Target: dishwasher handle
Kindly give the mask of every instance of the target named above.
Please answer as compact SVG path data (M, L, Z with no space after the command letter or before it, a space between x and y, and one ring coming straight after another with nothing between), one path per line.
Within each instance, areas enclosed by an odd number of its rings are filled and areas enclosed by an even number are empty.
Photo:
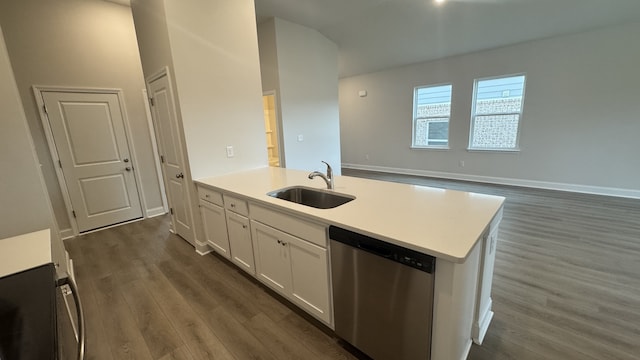
M393 253L388 249L372 244L362 242L358 242L357 247L363 250L374 254L382 257L390 259L393 258Z

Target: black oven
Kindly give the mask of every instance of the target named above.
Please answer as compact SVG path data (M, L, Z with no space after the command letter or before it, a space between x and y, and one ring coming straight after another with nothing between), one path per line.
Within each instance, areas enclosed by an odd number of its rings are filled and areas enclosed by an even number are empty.
M55 269L52 263L4 277L0 279L0 360L7 360L18 359L25 360L34 360L57 359L56 332L56 286Z
M53 360L82 359L84 355L84 320L75 284L69 277L58 278L53 264L49 263L44 265L0 278L0 360ZM73 293L73 311L77 311L78 316L70 316L61 291L64 285L70 286ZM68 338L73 340L73 345L62 346L63 341L69 344ZM64 326L75 320L73 327ZM63 348L67 353L60 355ZM76 332L80 341L76 341Z

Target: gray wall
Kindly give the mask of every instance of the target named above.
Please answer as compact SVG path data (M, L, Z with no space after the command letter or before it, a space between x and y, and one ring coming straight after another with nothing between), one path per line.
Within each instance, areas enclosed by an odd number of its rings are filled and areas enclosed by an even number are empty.
M65 268L62 244L58 236L52 210L40 171L39 164L31 137L6 48L2 30L0 28L0 107L1 111L0 152L0 166L7 171L0 178L0 239L48 228L52 230L52 251L53 259Z
M138 163L136 167L141 179L140 189L142 193L146 210L162 211L162 201L142 94L144 82L130 8L100 0L22 0L0 2L0 22L4 30L6 42L18 87L51 199L55 215L61 229L70 229L70 225L32 90L32 85L80 87L119 88L123 90L128 119L132 133L130 144L134 149Z
M318 32L312 29L276 18L259 26L259 32L263 86L263 91L276 90L279 114L282 126L281 132L286 168L308 170L325 170L321 160L327 161L333 166L336 173L340 174L341 165L338 96L338 50L336 45ZM303 141L298 141L298 135L303 135Z
M640 142L638 138L640 131L640 43L637 38L640 33L640 23L630 23L609 28L537 41L347 78L340 79L340 107L343 166L395 171L465 179L567 189L640 197ZM521 124L520 153L467 152L473 85L474 79L523 72L527 74L526 95ZM412 99L414 86L453 82L452 110L450 125L450 150L411 150ZM368 97L358 97L358 90L368 90Z

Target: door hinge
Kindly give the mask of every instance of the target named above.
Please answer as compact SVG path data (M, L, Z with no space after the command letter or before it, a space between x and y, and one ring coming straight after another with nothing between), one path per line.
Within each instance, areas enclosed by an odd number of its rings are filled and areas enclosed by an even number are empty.
M59 167L62 168L62 165L61 160L58 160Z
M151 106L155 106L154 98L152 97L150 97L149 100Z
M174 208L170 208L170 214L173 215L174 214L173 209Z
M72 214L75 219L77 217L75 211L76 210L72 210Z
M47 114L48 114L48 110L45 103L44 105L43 103L43 111Z
M163 155L160 155L160 157L161 163L165 163L165 160Z

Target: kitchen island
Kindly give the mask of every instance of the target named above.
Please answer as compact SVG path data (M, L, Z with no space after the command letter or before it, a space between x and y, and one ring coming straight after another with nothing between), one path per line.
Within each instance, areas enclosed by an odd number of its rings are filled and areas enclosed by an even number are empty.
M258 253L256 238L285 227L284 233L310 239L310 245L322 252L328 245L326 230L330 224L428 255L436 257L431 354L431 359L465 359L473 342L481 343L492 317L490 293L498 225L501 218L504 198L494 196L342 176L336 176L334 192L354 196L355 200L331 209L318 209L266 195L271 191L292 186L304 186L325 189L324 181L308 179L308 172L278 168L262 168L253 170L196 180L201 198L201 208L225 207L230 239L251 226L254 251ZM255 255L257 272L253 267L253 257L249 255L251 249L238 247L238 254L244 253L244 258L230 257L229 252L234 253L232 239L230 251L214 241L207 241L213 249L229 258L241 267L278 291L279 282L269 282L272 277L263 275L260 268L265 266L264 255ZM317 306L293 290L288 290L293 302L333 328L330 296L325 300L318 298ZM326 283L332 281L326 265L322 266L322 259L331 260L320 256L319 271L327 273ZM267 229L261 233L262 222L275 226L277 230ZM315 235L323 230L324 240ZM233 224L238 221L241 225L235 231ZM300 222L289 221L288 216ZM318 286L325 286L321 280ZM295 299L302 299L298 305ZM212 226L207 233L215 230Z

